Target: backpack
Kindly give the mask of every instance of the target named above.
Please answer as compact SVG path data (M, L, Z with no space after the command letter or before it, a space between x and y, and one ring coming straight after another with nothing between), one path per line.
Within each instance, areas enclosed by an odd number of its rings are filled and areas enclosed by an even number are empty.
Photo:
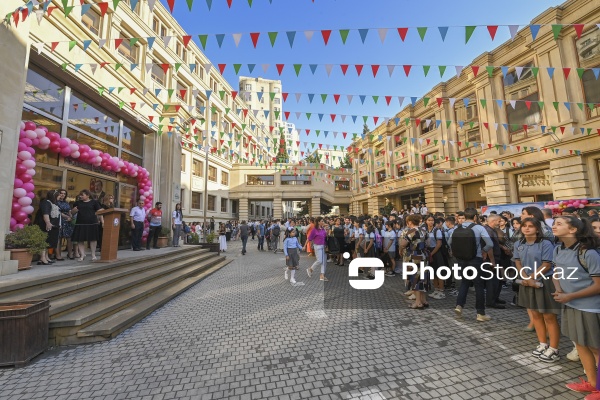
M454 256L455 257L460 260L467 261L474 259L477 254L477 246L475 233L472 227L476 225L475 223L471 223L466 229L462 224L457 225L452 235L451 249Z
M271 231L273 236L279 236L280 234L280 225L275 225L272 229Z
M588 268L587 263L585 260L585 256L586 252L590 249L585 249L580 247L578 250L578 259L579 263L585 271L586 273L590 273ZM595 251L600 255L600 252L596 249L592 249Z

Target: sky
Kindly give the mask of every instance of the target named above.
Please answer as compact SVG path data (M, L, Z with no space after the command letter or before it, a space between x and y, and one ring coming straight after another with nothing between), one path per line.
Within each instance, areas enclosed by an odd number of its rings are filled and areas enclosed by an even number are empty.
M251 8L246 0L232 0L232 7L228 8L226 0L214 0L210 12L205 0L195 0L190 13L185 0L176 0L174 16L199 45L198 34L210 34L205 52L212 64L227 64L224 76L234 89L238 89L238 79L232 64L241 63L240 75L282 80L283 92L291 93L282 110L291 112L289 120L301 131L300 140L328 144L349 145L352 133L362 133L363 115L393 117L400 109L397 98L387 105L383 96L406 96L403 107L410 103L410 96L421 97L437 84L455 75L455 68L450 66L441 80L437 67L432 67L427 78L423 77L422 67L414 67L407 79L401 66L389 77L386 65L468 65L476 57L499 46L511 37L507 26L500 27L493 42L485 26L478 26L466 45L464 25L520 25L521 29L542 12L561 3L556 0L525 1L521 0L488 1L474 0L368 0L271 0L253 0ZM329 78L326 72L324 64L366 64L360 78L351 65L345 77L339 67L334 67ZM315 30L313 38L309 43L303 33L298 31L291 49L285 31ZM333 124L328 114L358 115L355 124L349 116L343 123L338 116ZM293 93L315 93L312 105L305 94L297 104ZM406 39L403 43L397 31L397 27L410 27ZM320 30L332 29L328 45L324 45ZM249 32L261 32L256 50L252 44ZM338 29L350 29L346 44L342 44ZM390 28L382 45L376 28ZM364 45L356 29L370 28ZM429 27L424 42L418 35L416 27ZM274 48L270 44L267 32L279 32ZM349 133L347 140L333 138L333 131ZM214 34L226 34L221 48L217 45ZM310 112L314 115L308 121L304 114L297 120L294 112ZM370 64L382 64L376 78L371 71ZM234 42L232 33L244 33L238 47ZM438 27L450 27L443 42ZM292 64L304 64L298 78ZM330 131L329 137L316 136L315 130ZM276 63L286 64L281 76L277 74ZM333 93L343 94L337 105L332 98ZM314 75L307 64L320 64ZM253 74L249 74L246 64L256 64ZM349 106L345 94L357 95ZM321 100L321 93L330 94L324 105ZM262 64L272 64L267 72L263 74ZM363 106L358 95L368 95ZM373 119L369 118L368 125L371 130L375 127ZM381 97L376 105L372 99L373 94ZM326 115L320 122L317 116L318 112ZM310 129L311 133L307 136L304 129Z

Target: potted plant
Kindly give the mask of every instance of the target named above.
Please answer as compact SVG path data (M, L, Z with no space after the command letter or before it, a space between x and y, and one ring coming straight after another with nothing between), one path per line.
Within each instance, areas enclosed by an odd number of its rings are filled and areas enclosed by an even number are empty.
M47 239L47 233L43 232L37 225L33 225L18 229L6 235L5 242L6 248L10 250L11 256L11 260L18 260L18 269L23 270L30 269L31 263L34 255L39 255L48 248Z
M169 228L163 227L162 227L157 242L157 246L160 248L168 247L171 234L171 230Z
M188 236L190 236L189 243L187 244L199 245L200 243L200 236L196 233L192 233Z
M213 232L206 234L205 242L201 244L203 248L208 248L210 252L215 252L219 253L220 252L219 247L220 247L218 242L215 243L216 236Z

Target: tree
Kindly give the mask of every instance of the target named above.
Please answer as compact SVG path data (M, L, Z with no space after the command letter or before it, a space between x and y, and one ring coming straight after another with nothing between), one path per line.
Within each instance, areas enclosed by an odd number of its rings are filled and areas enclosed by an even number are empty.
M309 155L305 158L305 162L307 163L316 164L320 164L322 156L316 151L315 152Z
M352 164L350 156L350 153L346 153L343 159L340 164L340 168L348 169L352 169Z
M322 203L320 205L320 209L321 215L325 215L330 214L333 207Z
M306 201L302 203L301 209L298 213L298 216L301 217L309 214L309 205L307 201Z
M279 149L276 158L276 162L279 163L287 163L290 161L289 160L285 138L285 136L283 132L283 129L281 129L279 144Z

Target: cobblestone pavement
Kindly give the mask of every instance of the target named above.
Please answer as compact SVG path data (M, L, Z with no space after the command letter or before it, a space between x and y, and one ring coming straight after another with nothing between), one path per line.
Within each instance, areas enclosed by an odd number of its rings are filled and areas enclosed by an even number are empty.
M400 287L400 277L388 278L384 285L387 301L398 306L379 309L325 309L323 285L341 285L349 279L344 268L328 265L329 282L319 282L318 273L307 279L305 268L314 260L303 253L297 279L306 285L293 286L283 278L284 257L281 253L257 252L256 241L249 240L247 256L239 255L240 242L231 242L227 254L235 260L113 340L98 344L50 350L27 367L20 369L0 368L0 399L224 399L562 399L581 399L585 397L566 390L563 384L583 374L580 364L567 361L564 355L573 347L565 338L561 342L561 361L554 364L543 364L529 354L537 345L535 334L523 332L527 316L522 309L491 310L492 322L476 323L472 303L467 304L465 321L455 321L452 311L453 299L430 300L431 309L422 311L407 309L407 302L391 288Z

